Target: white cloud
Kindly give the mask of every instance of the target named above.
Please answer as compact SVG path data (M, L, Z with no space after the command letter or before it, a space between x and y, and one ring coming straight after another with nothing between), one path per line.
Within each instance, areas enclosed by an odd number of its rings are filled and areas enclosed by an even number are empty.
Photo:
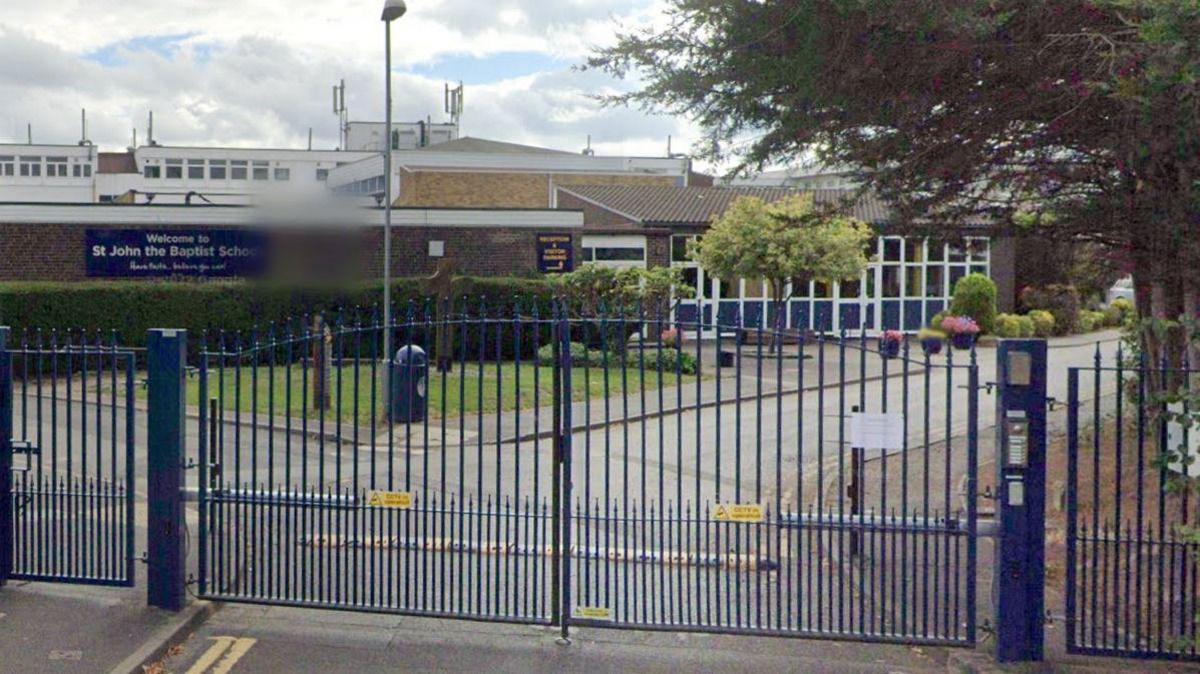
M136 125L143 141L148 110L155 110L155 137L165 144L302 146L313 126L316 146L331 147L337 143L336 120L330 109L330 85L344 77L352 119L382 118L383 31L378 18L381 0L174 0L62 0L6 0L0 26L0 140L25 140L25 124L32 120L36 142L72 142L79 137L78 108L88 108L90 138L107 149L126 146ZM422 64L425 71L449 58L453 68L465 68L513 53L545 55L545 72L524 72L468 85L463 130L471 135L578 151L591 133L594 147L604 153L663 154L670 133L678 150L695 138L695 127L685 120L651 117L636 111L601 108L589 95L619 85L599 73L571 71L566 64L581 62L593 45L611 41L616 25L656 20L659 0L525 0L409 0L409 14L393 25L396 119L442 118L442 79L404 71ZM439 76L456 77L444 68L434 68Z

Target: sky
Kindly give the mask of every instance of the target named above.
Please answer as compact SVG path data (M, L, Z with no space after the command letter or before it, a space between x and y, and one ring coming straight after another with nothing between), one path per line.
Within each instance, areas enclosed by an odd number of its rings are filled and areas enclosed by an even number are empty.
M378 17L384 0L4 0L0 27L0 142L24 142L30 122L35 143L72 143L80 140L80 108L87 108L89 138L103 149L116 151L129 145L136 126L140 143L145 140L148 112L154 110L155 140L165 145L305 147L311 126L314 148L335 148L338 142L337 119L332 110L331 86L344 78L350 120L383 120L384 26ZM612 43L617 26L633 27L662 20L661 0L408 0L409 11L392 26L395 120L444 119L443 88L446 82L466 84L461 134L573 151L582 150L590 133L597 154L659 156L666 152L668 134L674 136L673 151L686 151L700 134L689 120L601 106L590 96L631 86L600 73L574 71L594 46Z

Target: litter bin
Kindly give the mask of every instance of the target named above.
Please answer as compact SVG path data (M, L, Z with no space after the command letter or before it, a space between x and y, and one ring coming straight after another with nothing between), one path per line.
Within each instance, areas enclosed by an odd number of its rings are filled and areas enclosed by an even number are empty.
M394 423L418 421L424 420L427 406L427 385L428 363L426 353L421 347L414 345L400 348L396 353L392 366L392 379L389 406L389 418Z

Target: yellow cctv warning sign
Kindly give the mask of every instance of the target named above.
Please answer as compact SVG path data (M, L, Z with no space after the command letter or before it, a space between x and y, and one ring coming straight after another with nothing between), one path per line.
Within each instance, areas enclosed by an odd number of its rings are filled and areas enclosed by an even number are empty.
M718 504L713 515L713 520L724 522L738 522L749 523L764 522L764 517L763 509L761 504Z
M397 491L387 491L373 490L368 493L367 502L367 506L402 509L410 509L413 505L413 497L411 492Z
M608 621L612 620L612 610L607 607L595 607L581 606L576 608L573 613L573 617L583 619Z

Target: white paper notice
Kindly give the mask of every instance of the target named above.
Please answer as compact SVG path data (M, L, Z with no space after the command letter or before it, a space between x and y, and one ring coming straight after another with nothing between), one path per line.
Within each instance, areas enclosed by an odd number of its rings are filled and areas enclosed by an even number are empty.
M885 450L896 450L903 449L904 441L904 419L902 414L896 413L852 413L850 421L850 446L856 448Z

